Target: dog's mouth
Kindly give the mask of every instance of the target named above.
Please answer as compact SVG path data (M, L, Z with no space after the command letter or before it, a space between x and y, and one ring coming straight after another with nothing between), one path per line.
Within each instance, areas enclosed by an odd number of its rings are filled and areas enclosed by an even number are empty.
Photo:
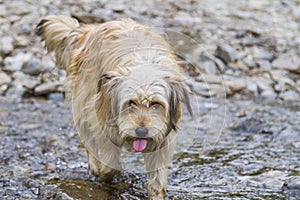
M133 149L137 152L141 152L145 150L147 146L148 142L148 140L144 138L135 138L133 141Z

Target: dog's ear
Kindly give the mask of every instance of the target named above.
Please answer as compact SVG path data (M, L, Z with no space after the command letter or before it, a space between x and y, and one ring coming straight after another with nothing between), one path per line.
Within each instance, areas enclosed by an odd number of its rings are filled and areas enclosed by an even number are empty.
M104 86L108 92L110 91L117 85L121 78L121 74L117 72L111 71L100 76L97 86L98 86L98 92L103 89L102 87Z
M119 72L111 71L102 75L98 81L98 92L105 93L105 96L110 96L111 110L112 116L113 114L111 121L110 119L109 124L114 124L115 118L116 120L119 114L119 100L117 95L118 91L116 87L120 83L122 75Z
M186 105L189 112L192 117L193 115L192 110L191 108L189 96L187 87L186 86L182 81L178 80L169 80L170 86L169 105L169 127L176 131L177 129L177 124L181 116L182 107L182 103Z

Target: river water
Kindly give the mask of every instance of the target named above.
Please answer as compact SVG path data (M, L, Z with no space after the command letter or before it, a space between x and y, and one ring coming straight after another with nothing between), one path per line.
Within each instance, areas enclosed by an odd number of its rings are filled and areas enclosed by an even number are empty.
M300 199L300 110L299 105L291 103L270 102L230 99L221 101L194 97L193 101L194 113L193 118L185 113L182 120L181 128L178 134L178 147L170 167L167 195L166 199ZM6 97L0 97L0 138L0 196L5 199L143 199L147 197L145 185L147 178L144 172L141 156L137 154L133 156L123 155L123 165L126 170L110 184L102 183L93 176L87 173L87 156L80 143L72 118L70 105L62 101L56 102L49 100L33 98L25 99L14 99Z

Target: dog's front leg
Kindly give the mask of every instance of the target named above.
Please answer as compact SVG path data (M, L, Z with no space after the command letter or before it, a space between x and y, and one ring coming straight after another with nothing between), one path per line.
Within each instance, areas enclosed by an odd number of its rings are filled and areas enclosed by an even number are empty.
M153 152L145 153L143 155L145 159L145 162L149 180L148 179L147 187L148 191L149 199L154 200L160 200L164 199L166 192L167 181L168 175L168 165L173 155L174 150L176 143L176 139L172 138L169 138L168 145L165 146L161 149Z

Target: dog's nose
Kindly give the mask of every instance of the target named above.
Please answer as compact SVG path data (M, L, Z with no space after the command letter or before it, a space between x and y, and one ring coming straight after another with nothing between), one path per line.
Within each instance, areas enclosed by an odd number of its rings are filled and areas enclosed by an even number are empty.
M147 128L143 127L139 127L135 129L135 132L138 137L145 137L148 133L149 130Z

